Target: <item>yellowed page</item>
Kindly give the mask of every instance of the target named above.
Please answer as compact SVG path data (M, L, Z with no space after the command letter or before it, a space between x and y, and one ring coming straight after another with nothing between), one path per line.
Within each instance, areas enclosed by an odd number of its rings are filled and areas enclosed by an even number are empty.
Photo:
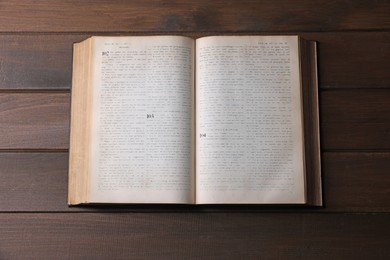
M170 36L147 36L145 37L93 37L94 50L93 71L95 76L94 80L90 158L90 202L109 203L194 203L193 176L193 81L194 41L188 37Z
M71 95L72 94L70 139L69 156L69 179L68 183L69 187L68 196L68 205L74 205L88 202L88 183L89 151L88 149L90 141L89 137L90 125L91 83L91 73L89 65L91 61L91 40L89 39L80 43L75 43L73 51L73 74Z
M301 98L301 86L299 74L298 37L294 36L218 36L201 38L196 41L196 124L197 129L196 140L196 199L197 203L305 203L304 179L303 132Z

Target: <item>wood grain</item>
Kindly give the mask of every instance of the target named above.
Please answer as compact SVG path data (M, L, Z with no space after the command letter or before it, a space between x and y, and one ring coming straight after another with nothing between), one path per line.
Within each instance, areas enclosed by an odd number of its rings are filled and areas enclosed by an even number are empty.
M340 149L342 150L355 149L359 150L364 149L368 150L373 149L390 149L390 91L383 89L377 89L375 90L357 90L351 91L345 90L335 91L322 91L320 95L320 114L322 138L322 147L326 150L335 150Z
M67 207L68 153L0 153L0 197L2 201L0 205L0 212L23 211L117 211L145 212L155 211L159 212L170 211L189 212L196 213L212 211L222 212L233 211L239 212L256 211L286 211L305 212L309 211L324 212L390 212L389 190L390 182L389 174L390 164L390 153L326 153L322 155L323 171L323 193L325 204L323 208L319 209L307 207L303 208L285 207L247 206L181 206L169 205L165 206L151 205L140 205L85 207Z
M359 211L370 212L390 212L390 189L390 152L369 153L363 152L331 153L327 152L322 155L323 174L322 178L325 204L325 208L334 211L361 212Z
M58 93L54 94L36 93L0 93L0 149L64 149L68 147L69 143L69 122L70 100L69 93Z
M390 17L388 16L390 5L388 1L371 1L365 0L357 2L349 0L333 1L306 1L302 0L292 1L284 0L273 3L245 0L228 2L219 0L215 1L202 0L198 1L184 0L165 1L159 0L139 1L110 1L106 0L98 1L53 1L47 0L34 3L33 12L31 10L31 2L27 0L13 0L0 3L0 32L100 32L107 31L130 32L155 31L163 32L172 31L255 31L261 32L274 31L321 31L390 29Z
M17 34L15 35L0 35L0 89L70 89L72 76L71 72L72 66L72 43L80 41L86 37L78 35L47 35L43 34L35 35L29 35Z
M331 32L329 33L299 33L303 38L318 41L318 56L319 82L320 88L390 88L390 64L387 59L390 55L390 32ZM40 90L71 89L72 44L87 38L91 34L2 34L0 38L0 90L8 90L33 89ZM214 33L197 33L181 33L186 36L197 37L209 35Z
M50 211L67 209L67 203L68 175L67 171L68 167L68 153L58 152L60 153L0 153L0 196L1 200L0 207L0 211Z
M390 223L388 214L373 215L369 214L274 214L264 214L246 213L240 214L218 213L190 214L182 213L147 214L81 213L77 214L0 214L0 259L23 259L26 255L30 259L56 259L60 258L75 259L260 259L388 259L390 255L388 244L390 236Z
M390 54L390 31L384 32L362 32L358 33L354 32L342 33L321 33L301 34L305 38L316 41L318 45L318 64L319 84L322 89L327 88L337 89L342 88L390 88L390 64L389 60Z

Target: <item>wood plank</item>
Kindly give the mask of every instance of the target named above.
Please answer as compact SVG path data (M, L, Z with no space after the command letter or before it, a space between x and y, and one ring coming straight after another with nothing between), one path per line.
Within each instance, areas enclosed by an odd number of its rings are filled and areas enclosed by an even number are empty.
M355 90L351 91L345 90L336 90L322 91L320 95L320 110L321 138L323 150L335 150L340 149L344 150L353 149L390 149L390 91L385 89L377 89L375 90Z
M337 153L325 152L322 157L323 174L322 178L323 182L323 189L325 208L327 210L334 211L361 212L359 211L370 212L390 212L390 153L362 153L351 152L343 153Z
M0 207L0 211L50 211L67 210L67 200L68 176L67 172L68 166L68 153L60 152L62 153L0 153L0 196L1 200Z
M159 0L143 1L122 1L118 0L88 1L59 1L45 0L33 5L27 0L12 0L1 3L0 14L0 32L95 32L108 31L129 32L152 31L164 32L171 31L275 31L325 31L348 30L377 30L390 28L390 4L387 0L372 1L364 0L359 2L344 0L310 1L298 0L294 1L282 0L276 4L268 2L247 0L233 1L213 1L201 0L197 1L185 0L163 1Z
M390 237L390 218L388 214L373 215L369 214L288 214L222 213L184 214L180 213L158 214L115 214L111 213L89 214L14 214L0 214L0 258L5 259L23 259L26 255L30 259L55 259L59 258L80 259L260 259L388 259L390 255L388 244Z
M70 89L72 76L71 72L72 66L72 43L80 41L86 37L78 35L48 35L44 34L32 35L25 35L17 34L15 35L0 35L0 89Z
M390 64L387 59L390 55L390 32L350 32L332 33L299 33L304 37L318 42L318 54L319 84L321 88L390 88ZM85 39L90 35L84 34L6 34L0 36L0 90L29 89L70 89L71 85L72 49L72 43ZM183 35L194 37L210 35L210 33L183 33Z
M70 99L69 93L58 93L54 94L40 93L20 93L16 94L10 93L0 93L0 149L66 149L69 144L69 121Z
M390 182L390 153L327 153L323 154L322 160L323 168L323 193L325 205L322 209L310 208L253 206L248 205L238 206L221 206L213 205L209 206L143 205L138 205L86 207L76 207L68 208L67 203L67 181L68 153L0 153L0 197L2 201L0 205L0 211L4 212L11 211L125 211L137 212L154 211L160 212L169 211L192 212L215 211L219 212L234 211L242 212L249 211L284 211L305 212L309 211L322 212L390 212L389 190Z
M323 150L334 150L367 149L371 150L380 149L390 149L390 91L386 89L376 89L374 90L337 90L321 91L320 96L321 143ZM69 149L69 119L70 97L68 93L0 93L0 136L4 137L0 141L0 149Z
M319 84L321 89L328 88L390 88L390 64L389 60L390 54L390 32L363 32L359 33L353 32L347 33L316 33L302 34L302 36L308 39L317 41L318 45L318 64Z

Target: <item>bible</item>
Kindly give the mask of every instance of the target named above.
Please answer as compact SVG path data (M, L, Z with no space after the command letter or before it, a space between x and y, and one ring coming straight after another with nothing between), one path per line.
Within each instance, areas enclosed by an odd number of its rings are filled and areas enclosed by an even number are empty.
M318 92L315 42L305 40L298 36L210 36L194 39L182 36L129 36L99 37L95 36L73 45L73 77L71 93L71 128L70 132L68 205L103 203L167 203L190 204L285 204L322 205L318 102Z

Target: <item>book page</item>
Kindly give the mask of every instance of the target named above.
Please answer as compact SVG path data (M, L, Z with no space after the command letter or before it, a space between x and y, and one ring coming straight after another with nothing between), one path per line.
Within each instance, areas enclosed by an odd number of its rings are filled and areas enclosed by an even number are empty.
M298 36L217 36L201 38L196 41L196 125L197 129L196 134L196 203L305 203L304 175L303 136L300 80L299 73Z
M190 203L194 202L193 163L194 159L193 136L193 81L194 41L188 37L170 36L147 36L145 37L94 37L94 55L93 66L94 78L93 87L92 126L90 154L90 202L109 203Z

